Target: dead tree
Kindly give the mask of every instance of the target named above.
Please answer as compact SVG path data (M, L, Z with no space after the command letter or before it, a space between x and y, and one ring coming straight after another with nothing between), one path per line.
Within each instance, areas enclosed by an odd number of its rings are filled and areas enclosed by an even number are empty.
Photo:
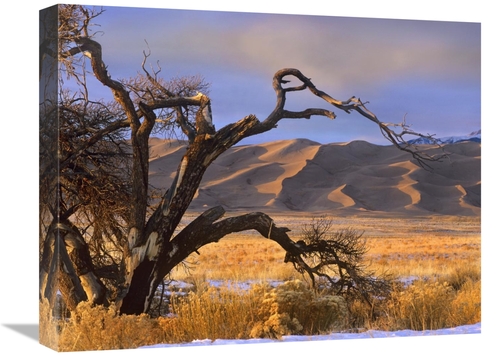
M225 210L220 206L209 209L176 234L176 229L194 197L206 170L217 157L243 139L272 130L284 119L309 119L317 115L335 119L335 113L329 109L310 108L300 111L288 111L285 106L288 92L307 91L320 98L329 106L348 114L355 112L372 121L395 146L410 153L421 163L439 158L424 156L407 144L405 137L411 135L424 136L410 130L406 124L401 124L402 132L397 132L370 112L361 99L353 97L340 101L317 88L299 69L289 68L280 69L274 75L272 83L276 96L276 104L271 113L262 120L251 114L233 123L217 129L212 119L209 95L191 90L175 90L159 77L160 69L149 72L145 65L150 53L144 53L143 74L129 81L113 80L103 59L103 49L89 32L91 21L101 13L81 6L60 5L54 10L59 12L59 30L57 39L49 36L40 41L41 60L51 62L53 67L59 63L66 73L84 83L84 71L77 71L89 62L92 75L113 94L115 108L109 111L109 122L91 126L74 121L73 135L79 129L83 130L85 139L80 140L68 150L62 150L62 140L47 149L58 159L53 166L49 164L41 174L44 188L50 190L43 209L48 228L43 231L40 270L40 296L51 299L58 289L72 307L82 300L90 299L97 303L104 303L103 296L119 305L120 311L126 314L139 314L149 310L157 287L171 270L204 245L218 241L230 233L254 229L264 237L275 241L294 258L299 268L305 270L313 280L324 275L318 267L308 265L301 257L306 251L289 238L287 227L278 227L267 214L256 212L234 217L224 218ZM80 211L85 211L88 221L95 221L98 210L85 209L85 206L109 208L112 204L107 196L103 201L99 200L69 204L66 200L71 194L70 190L63 194L58 183L61 179L61 169L71 166L105 140L109 144L117 144L109 135L125 129L130 138L128 172L121 191L117 182L112 191L120 191L122 202L118 213L108 214L109 227L103 221L87 227L84 234L74 220ZM149 167L149 138L157 126L166 125L179 128L188 140L188 146L178 166L174 181L155 208L151 209L148 177ZM118 253L111 258L120 259L95 266L89 248L97 233L102 234L104 230L112 243L116 246ZM49 110L44 109L41 120L44 131L54 129L58 124L57 118L50 120ZM118 281L119 287L113 295L103 280L114 278ZM343 263L340 259L327 259L324 263L335 265ZM118 177L112 167L102 167L102 171ZM307 253L311 253L320 247L309 242ZM93 173L87 177L92 182L100 182ZM51 68L51 64L42 62L40 68ZM290 86L290 79L296 79L300 84ZM44 108L50 107L45 99ZM86 114L79 117L85 120Z

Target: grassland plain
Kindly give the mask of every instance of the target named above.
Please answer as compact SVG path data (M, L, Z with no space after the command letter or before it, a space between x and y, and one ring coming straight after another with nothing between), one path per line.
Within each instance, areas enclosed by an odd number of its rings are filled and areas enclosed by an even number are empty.
M373 311L361 302L351 304L346 318L345 309L337 300L328 303L332 319L320 326L307 310L317 310L318 303L325 299L316 297L297 283L305 279L291 265L283 263L284 251L274 242L251 231L227 236L219 241L199 249L199 254L192 254L170 277L180 284L172 283L167 292L180 298L174 298L168 313L154 319L147 316L120 316L115 309L90 308L86 305L79 306L80 317L60 324L61 332L51 343L57 343L61 351L126 348L133 348L146 345L188 343L194 340L249 339L254 337L279 338L288 335L308 335L327 334L335 330L361 332L368 330L390 331L401 330L435 330L479 323L481 318L481 217L435 216L391 216L367 213L362 216L335 216L294 213L270 213L278 226L288 226L292 240L300 239L302 228L316 217L332 218L334 230L352 228L364 234L368 248L365 258L369 268L378 274L386 271L405 283L394 290L392 296L377 306L378 318L372 319ZM287 299L291 293L297 296L300 307ZM196 214L187 214L183 224L187 224ZM105 326L96 329L96 320ZM142 332L136 333L138 324Z
M364 233L368 250L365 256L367 268L374 271L374 276L388 273L406 285L401 289L396 288L390 301L381 306L379 312L383 316L373 323L370 312L362 303L350 305L351 319L350 326L360 330L370 328L381 330L435 330L442 327L450 327L475 323L481 321L481 226L480 217L435 216L391 216L375 214L367 214L363 216L327 216L323 214L318 216L333 220L333 230L352 228ZM247 289L253 284L264 282L279 283L285 281L304 279L291 265L283 263L284 252L277 244L252 232L229 235L217 243L205 246L199 250L200 255L193 255L187 262L187 269L179 269L171 277L188 283L183 285L185 291L191 287L195 291L205 284ZM290 227L292 240L300 240L302 228L312 221L313 215L295 214L272 214L277 225Z
M479 217L441 216L389 216L385 214L373 214L346 216L333 216L325 214L281 213L270 213L278 226L286 226L291 230L290 235L292 239L299 240L304 226L312 221L312 217L324 217L333 221L333 230L352 228L363 233L369 250L365 257L373 269L387 270L400 278L427 277L445 275L464 265L471 264L479 266L481 261L481 222ZM284 252L275 242L267 240L253 231L226 236L217 243L208 245L199 250L200 255L193 255L188 259L189 277L181 269L173 274L172 278L217 279L237 281L268 279L284 280L298 276L291 265L283 264ZM187 214L186 223L191 218Z

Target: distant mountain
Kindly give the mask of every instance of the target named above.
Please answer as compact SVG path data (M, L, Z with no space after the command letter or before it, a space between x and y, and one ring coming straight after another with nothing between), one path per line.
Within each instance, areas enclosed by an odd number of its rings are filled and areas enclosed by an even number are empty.
M412 140L407 141L412 144L437 144L435 143L444 144L450 144L467 141L477 142L481 143L481 130L477 130L467 135L461 136L452 136L440 138L436 138L435 141L425 138L420 138Z
M429 162L433 169L429 172L419 165L411 155L392 146L379 146L363 141L353 141L348 143L322 144L305 139L296 139L233 147L216 159L206 172L190 208L197 211L220 205L229 210L296 212L327 212L333 214L381 213L426 215L431 214L477 216L481 214L481 144L470 140L444 146L446 151L450 154L450 158L441 162ZM185 151L186 143L174 143L158 139L151 141L150 184L163 190L169 187L175 176L175 171ZM420 148L421 153L432 155L443 153L440 148L430 145Z

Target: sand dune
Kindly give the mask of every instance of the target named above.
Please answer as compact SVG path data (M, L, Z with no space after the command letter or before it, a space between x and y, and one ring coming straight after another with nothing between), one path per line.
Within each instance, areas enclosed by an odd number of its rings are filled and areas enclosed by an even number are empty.
M234 147L219 157L209 168L191 205L191 209L201 209L221 204L229 210L234 209L322 212L350 213L371 211L410 214L481 215L481 143L466 142L444 146L445 150L451 154L449 159L431 164L433 170L429 172L421 167L410 155L391 146L381 146L362 141L354 141L349 143L324 145L305 139L298 139ZM185 148L185 144L156 139L151 141L151 183L158 188L166 188L170 185ZM420 149L431 154L438 153L440 149L433 146L421 146Z

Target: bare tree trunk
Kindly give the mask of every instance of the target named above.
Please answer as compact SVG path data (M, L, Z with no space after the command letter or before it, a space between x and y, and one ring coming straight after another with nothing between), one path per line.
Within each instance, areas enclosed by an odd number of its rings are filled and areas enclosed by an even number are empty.
M72 311L80 302L89 300L96 304L101 304L105 303L105 297L106 289L104 285L96 275L94 269L88 247L80 233L73 225L68 222L60 223L54 222L49 229L40 266L40 289L53 306L55 299L56 293L60 292L68 308Z
M121 306L121 312L128 314L139 314L148 310L153 300L154 293L166 275L189 256L205 245L219 241L223 237L232 233L250 230L254 230L260 233L263 237L276 241L285 251L297 257L304 251L292 241L286 233L290 230L285 227L277 227L272 219L267 215L260 212L252 213L220 220L226 212L219 206L208 210L195 219L169 242L169 247L158 254L156 261L144 260L136 269L131 287Z
M250 116L238 123L220 131L214 135L206 134L197 136L189 146L186 153L183 157L172 185L165 195L160 205L148 221L139 241L129 240L130 253L126 258L128 290L119 309L124 313L142 313L148 309L157 287L168 272L181 261L177 262L172 266L171 261L179 248L190 250L186 256L195 251L186 246L178 246L171 240L175 230L190 204L209 165L223 152L243 138L243 133L254 126L257 121L254 116Z

